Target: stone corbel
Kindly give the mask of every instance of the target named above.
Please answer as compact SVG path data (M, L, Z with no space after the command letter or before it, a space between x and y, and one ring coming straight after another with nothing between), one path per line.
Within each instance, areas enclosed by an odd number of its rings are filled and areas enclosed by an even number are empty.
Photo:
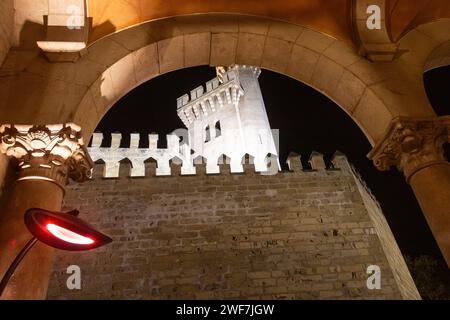
M48 16L44 16L44 24L46 36L44 40L36 42L50 62L75 62L80 56L82 50L86 48L91 21L87 16L87 7L86 0L48 0L49 4L49 12Z
M18 166L18 181L25 180L42 180L54 182L63 188L68 183L69 178L77 182L82 182L91 177L93 163L84 144L80 127L72 123L67 124L53 125L10 125L8 124L0 126L0 152L17 160Z
M445 117L425 118L419 119L413 118L397 117L391 122L384 139L378 143L368 155L368 158L372 160L377 168L382 171L387 170L392 166L396 166L399 170L403 172L408 182L413 175L420 170L429 166L442 163L448 163L444 156L443 144L449 141L450 137L450 115Z
M397 44L391 40L387 26L386 0L353 0L353 10L354 32L356 38L359 43L359 53L364 56L369 60L375 62L389 62L393 60L397 54L398 48ZM379 15L379 28L369 28L368 24L371 24L372 18L377 18Z

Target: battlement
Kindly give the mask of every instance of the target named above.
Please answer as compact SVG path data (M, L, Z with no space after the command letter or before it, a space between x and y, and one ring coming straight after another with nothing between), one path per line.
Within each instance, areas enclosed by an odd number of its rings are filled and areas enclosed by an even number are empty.
M180 145L178 135L167 135L167 148L157 148L157 143L159 138L157 134L149 134L149 148L139 148L139 134L133 133L130 137L130 143L128 147L120 147L122 138L121 133L112 133L111 147L100 147L104 138L102 133L94 133L91 146L88 150L93 161L104 164L102 172L95 172L95 176L107 178L117 178L122 175L130 177L209 174L207 175L218 174L259 173L263 175L273 175L278 173L278 157L273 155L267 155L265 161L268 171L260 171L255 168L255 158L251 155L247 155L233 159L225 155L212 159L208 159L194 154L187 144ZM290 171L295 172L328 170L323 159L323 155L317 152L313 152L308 160L312 169L304 169L299 154L291 153L286 161ZM341 152L336 152L332 161L334 169L349 171L350 167L345 156ZM128 166L127 170L123 171L124 166Z
M261 69L257 67L253 66L245 65L233 65L228 68L229 71L236 71L240 73L254 73L252 74L256 77L254 78L258 78L261 73Z
M178 115L185 125L186 127L195 120L212 113L221 108L226 104L235 104L239 103L240 98L244 93L239 81L239 75L237 70L230 70L222 75L223 82L221 84L218 77L216 77L206 83L206 91L203 85L191 90L190 94L185 94L177 99L177 111Z
M170 160L176 158L183 163L182 174L190 174L195 173L195 169L192 164L191 153L191 149L185 144L181 146L177 135L167 135L167 148L161 149L157 148L159 136L156 134L149 134L149 148L139 148L140 137L138 133L132 133L130 136L130 147L120 148L122 136L119 132L111 134L111 147L107 148L100 147L103 140L103 133L93 133L92 145L88 150L93 161L97 161L101 160L105 163L105 167L103 177L117 177L119 173L120 162L128 158L132 165L130 176L135 177L145 176L145 162L152 159L158 163L157 171L157 175L170 175L170 168L169 164Z

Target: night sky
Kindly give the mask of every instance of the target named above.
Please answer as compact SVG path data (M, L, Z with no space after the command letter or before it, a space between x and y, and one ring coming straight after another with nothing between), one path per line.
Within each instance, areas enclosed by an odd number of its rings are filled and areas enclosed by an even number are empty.
M395 169L387 172L378 172L366 156L372 147L360 129L340 107L317 91L300 82L279 74L263 70L259 79L271 127L280 130L280 161L282 165L290 151L300 153L305 165L311 151L315 150L324 154L328 160L336 150L343 152L361 175L380 203L385 215L403 254L417 255L428 254L438 258L441 264L445 264L411 189L406 183L402 174ZM176 113L176 98L188 92L192 89L215 77L215 68L205 67L184 69L160 76L141 85L126 95L107 113L96 130L105 134L104 146L108 146L111 132L121 132L123 135L122 146L128 146L130 132L141 132L141 147L148 146L147 133L159 133L161 142L158 147L165 147L164 135L178 128L185 128ZM450 114L450 95L447 87L450 82L450 67L432 70L423 76L430 101L438 115ZM450 152L447 144L446 149L447 159Z

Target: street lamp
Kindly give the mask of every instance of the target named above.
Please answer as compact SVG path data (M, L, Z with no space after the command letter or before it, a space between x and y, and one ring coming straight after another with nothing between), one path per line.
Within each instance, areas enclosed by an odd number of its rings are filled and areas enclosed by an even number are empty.
M54 248L71 251L81 251L93 249L104 245L110 243L112 239L96 230L91 226L77 217L80 211L74 210L66 213L50 211L38 208L31 208L26 211L24 218L26 226L33 236L25 245L16 257L4 275L0 283L0 297L15 270L25 256L38 240Z

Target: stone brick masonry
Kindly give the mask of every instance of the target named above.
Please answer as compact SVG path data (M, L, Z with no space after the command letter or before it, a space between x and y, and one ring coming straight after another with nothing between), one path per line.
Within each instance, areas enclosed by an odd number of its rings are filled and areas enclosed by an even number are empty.
M80 209L82 217L113 238L113 244L89 252L73 253L58 251L48 293L48 299L388 299L419 298L413 282L409 282L412 291L406 294L394 276L375 226L367 210L351 170L347 168L329 170L283 171L276 175L259 175L247 164L243 174L230 174L225 166L221 166L221 174L206 176L204 166L197 166L197 174L192 176L178 176L179 167L172 165L172 176L156 177L151 163L147 165L147 175L143 178L127 178L128 164L121 163L121 176L117 179L101 178L102 164L96 164L93 179L87 183L68 186L65 207ZM81 266L81 290L68 290L66 268L73 264ZM378 265L381 269L381 290L369 290L366 285L368 265ZM392 250L399 252L394 241ZM407 268L404 272L410 278Z

